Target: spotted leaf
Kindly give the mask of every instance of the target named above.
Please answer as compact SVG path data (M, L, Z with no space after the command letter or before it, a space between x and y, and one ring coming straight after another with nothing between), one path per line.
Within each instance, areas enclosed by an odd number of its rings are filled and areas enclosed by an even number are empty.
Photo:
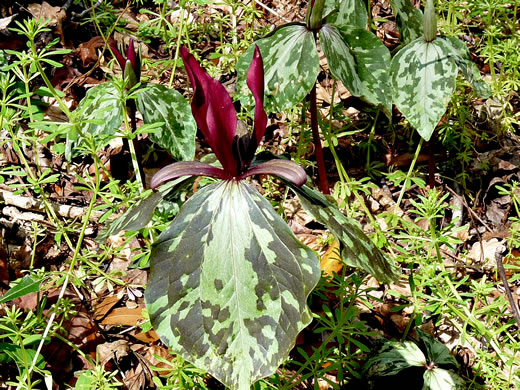
M295 23L282 26L270 34L251 45L237 63L238 83L238 89L243 104L252 107L253 103L253 98L246 83L248 70L254 53L255 45L259 47L263 60L265 76L264 107L267 112L275 112L282 111L295 105L305 98L314 84L318 75L319 59L313 33L307 29L304 25Z
M401 342L393 341L388 341L383 346L377 355L368 360L363 367L363 372L369 381L371 377L386 376L397 374L404 369L411 367L421 367L427 364L425 356L420 349L415 343L408 341Z
M320 42L327 59L331 73L342 82L347 89L355 96L359 97L372 104L382 106L387 116L391 116L391 90L388 72L391 60L389 51L375 35L363 29L353 29L326 24L320 31Z
M98 85L88 90L86 96L82 100L76 110L81 118L82 132L91 134L95 137L106 136L110 136L116 133L123 121L121 105L121 100L117 89L112 83L108 82Z
M366 6L362 0L342 0L337 6L337 12L332 13L327 19L327 24L334 24L338 26L343 26L353 28L365 29L368 21L368 16Z
M468 48L464 42L455 37L441 37L441 39L451 45L452 51L455 61L465 78L473 87L478 95L485 98L489 97L491 93L490 87L482 80L478 67L472 62Z
M319 263L316 254L297 239L288 226L277 214L266 199L244 182L222 181L202 188L187 201L169 228L162 233L153 248L151 260L151 273L145 297L153 326L162 339L173 351L200 368L204 369L232 389L248 390L254 381L272 374L285 359L294 345L296 336L312 319L305 301L320 277Z
M151 124L157 122L165 123L160 128L149 135L150 139L157 144L169 151L172 156L177 160L192 160L195 153L195 138L197 127L192 115L190 106L181 94L176 91L159 84L146 84L146 86L137 96L137 106L143 117L145 124Z
M423 35L423 15L421 11L414 6L410 0L389 0L393 11L396 16L396 23L401 35L401 41L405 44L409 43Z
M354 220L345 216L320 193L305 185L299 188L288 183L292 189L296 192L301 203L307 212L317 221L325 225L342 245L341 255L344 262L349 265L354 267L358 267L368 272L381 282L388 283L393 282L399 278L400 274L395 266L390 260L386 258L383 254L365 234L358 223Z
M424 140L428 141L433 133L435 128L445 112L455 88L458 69L452 56L452 50L448 43L440 38L430 42L425 42L423 38L419 38L398 52L391 62L391 79L393 91L393 99L396 106L408 120L413 127L417 130Z
M157 191L153 192L149 190L140 195L140 199L124 212L122 215L108 223L98 235L96 239L97 242L104 242L109 236L117 234L124 230L132 231L133 230L139 230L145 227L152 218L155 210L161 201L170 194L178 191L187 184L192 182L191 177L184 176L168 182L159 187Z

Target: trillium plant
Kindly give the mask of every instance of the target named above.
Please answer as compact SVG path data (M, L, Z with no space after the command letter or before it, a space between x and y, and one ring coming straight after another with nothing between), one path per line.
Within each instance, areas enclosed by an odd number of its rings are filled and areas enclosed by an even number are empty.
M126 57L114 46L110 46L114 56L122 71L122 79L116 78L89 89L85 97L80 103L77 109L80 113L83 133L94 138L100 149L115 136L122 136L129 141L134 141L139 133L149 133L150 140L165 149L178 161L193 159L195 151L196 124L191 114L189 104L179 92L169 89L162 85L143 82L141 75L142 60L140 50L136 50L133 39L130 39ZM68 135L67 150L67 158L71 155L72 148L83 141L77 133ZM141 113L145 125L137 129L136 122L136 110ZM138 173L137 160L134 149L134 142L129 142L134 163L134 168Z
M395 268L364 234L355 221L347 218L318 192L305 185L307 173L292 161L273 159L261 162L255 158L255 151L262 139L267 125L267 116L263 106L264 92L264 73L260 50L256 47L248 70L247 83L256 103L252 131L239 121L231 99L223 86L209 76L186 49L180 50L193 90L192 111L198 126L222 167L205 164L199 161L180 161L164 167L152 179L151 186L159 191L134 205L121 217L109 226L102 236L110 235L124 229L133 230L144 227L163 196L178 189L179 184L188 176L208 176L219 180L201 188L186 201L171 224L158 238L154 244L150 258L151 271L145 295L145 300L152 324L163 341L175 352L198 367L206 370L231 389L246 390L258 379L271 375L286 358L294 345L297 334L310 323L312 317L306 302L308 296L320 278L319 260L315 252L299 241L268 201L257 192L246 180L249 176L271 174L282 178L296 193L309 214L328 227L342 246L342 252L348 264L366 269L382 282L394 281L399 275Z
M239 134L237 129L241 128L231 99L224 87L206 73L191 54L182 48L181 54L193 88L192 112L201 131L221 164L220 168L198 162L178 162L165 167L153 177L151 187L156 187L168 180L187 175L208 176L222 180L200 189L184 204L170 227L161 234L154 246L151 257L151 272L145 297L152 324L165 343L193 364L206 370L232 389L247 390L254 381L271 374L285 360L295 341L296 336L312 319L305 300L320 277L319 261L315 253L299 241L266 199L243 180L253 174L275 174L300 186L306 181L306 172L292 161L272 160L254 167L250 163L265 131L267 119L263 106L263 67L260 52L256 50L249 68L248 85L256 101L253 131Z

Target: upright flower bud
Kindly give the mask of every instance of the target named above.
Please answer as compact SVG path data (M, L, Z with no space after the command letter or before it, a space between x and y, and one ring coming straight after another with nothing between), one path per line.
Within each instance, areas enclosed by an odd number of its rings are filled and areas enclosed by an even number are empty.
M311 0L307 10L306 19L306 25L309 30L315 31L321 28L323 21L323 12L325 4L325 0Z
M433 0L427 0L424 12L424 37L426 42L431 42L436 38L437 30L437 18Z

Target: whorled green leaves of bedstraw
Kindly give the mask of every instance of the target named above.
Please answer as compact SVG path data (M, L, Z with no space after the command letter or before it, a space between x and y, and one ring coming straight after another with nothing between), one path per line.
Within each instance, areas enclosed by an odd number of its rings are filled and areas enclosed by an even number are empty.
M319 279L320 273L318 258L315 253L296 238L289 227L278 215L268 201L246 183L231 180L218 182L201 189L188 200L170 227L160 236L153 249L151 274L145 296L152 323L163 340L174 350L198 367L204 367L211 374L232 389L247 390L254 381L272 374L287 357L297 335L312 319L306 303L307 297Z

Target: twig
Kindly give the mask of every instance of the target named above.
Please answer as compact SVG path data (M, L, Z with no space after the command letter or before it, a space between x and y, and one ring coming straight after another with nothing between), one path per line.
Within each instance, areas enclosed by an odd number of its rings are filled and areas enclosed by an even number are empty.
M496 250L495 254L495 258L499 274L502 280L507 297L512 309L512 313L514 317L519 328L520 328L520 310L517 303L514 298L507 280L507 276L505 272L504 266L502 261L503 255L506 249L505 246L501 245Z
M261 2L257 0L254 1L254 2L259 5L263 8L267 10L267 11L280 18L285 22L290 23L291 21L281 15L269 7L265 5Z
M90 7L81 12L82 13L77 14L73 12L72 15L74 17L82 18L83 16L89 12L90 12L95 8L99 7L103 2L105 0L98 0L98 2L92 7Z
M456 197L462 201L464 205L468 210L470 212L471 216L478 220L486 229L487 231L492 232L493 230L479 217L467 203L465 199L453 190L447 186L446 185L446 189Z

